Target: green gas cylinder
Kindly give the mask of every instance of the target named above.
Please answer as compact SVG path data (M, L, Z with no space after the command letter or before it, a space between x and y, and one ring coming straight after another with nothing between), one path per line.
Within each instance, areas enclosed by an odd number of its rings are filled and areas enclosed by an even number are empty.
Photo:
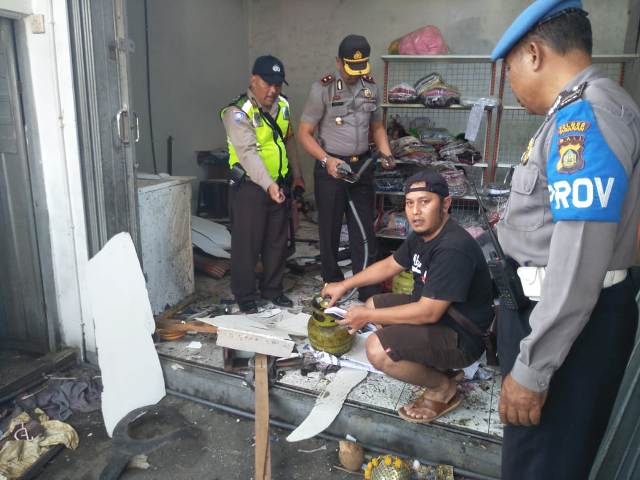
M308 337L311 345L317 350L324 351L339 356L349 351L353 345L354 337L350 335L346 327L340 326L335 322L336 318L331 315L324 313L324 309L328 307L328 300L318 296L311 301L312 313L308 322Z
M392 282L392 292L411 295L413 291L414 281L412 272L407 271L403 271L393 277Z

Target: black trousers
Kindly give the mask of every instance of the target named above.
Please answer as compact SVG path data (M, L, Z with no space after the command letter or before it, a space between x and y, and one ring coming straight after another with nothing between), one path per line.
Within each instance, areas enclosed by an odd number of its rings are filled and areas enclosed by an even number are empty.
M633 347L638 318L638 313L632 281L628 278L623 282L603 290L588 322L573 344L568 356L552 378L547 399L543 407L540 426L532 427L505 426L502 448L502 480L586 480L607 425L623 374ZM520 340L530 333L529 319L533 305L524 311L516 312L503 308L499 311L498 340L498 353L503 374L510 372L518 354Z
M344 215L346 214L352 263L352 270L354 274L362 270L365 255L364 237L368 242L368 265L372 264L377 258L377 240L374 233L375 203L374 172L375 166L370 164L357 183L351 184L342 180L338 180L330 176L320 163L316 162L314 173L314 184L316 205L318 212L319 234L319 245L322 268L322 276L325 282L332 282L344 280L342 272L337 263L340 234ZM359 298L364 300L379 292L379 285L359 288ZM365 237L362 235L356 219L348 204L349 196L353 202L365 232ZM349 165L356 172L366 159L362 159Z
M231 289L237 302L257 300L255 268L259 257L261 256L264 271L260 284L262 297L273 299L282 293L288 234L288 213L285 204L276 204L261 187L253 182L246 180L229 189L229 202L232 238L231 245L232 252L231 273Z

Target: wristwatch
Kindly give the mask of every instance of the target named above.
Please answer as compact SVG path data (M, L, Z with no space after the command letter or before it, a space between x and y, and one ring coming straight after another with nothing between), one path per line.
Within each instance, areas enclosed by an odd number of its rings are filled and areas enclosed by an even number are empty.
M319 160L320 162L322 167L325 168L326 168L327 160L328 160L328 156L326 154L320 159Z

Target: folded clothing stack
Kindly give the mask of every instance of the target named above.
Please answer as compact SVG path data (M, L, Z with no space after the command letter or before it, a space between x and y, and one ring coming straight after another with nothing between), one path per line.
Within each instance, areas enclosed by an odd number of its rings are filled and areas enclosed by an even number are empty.
M417 97L415 88L406 82L401 83L396 85L391 88L388 93L388 101L391 103L414 103L417 101Z
M423 144L430 145L434 146L434 148L439 149L448 143L454 140L454 136L447 130L443 128L431 128L427 129L423 129L420 134L420 140Z
M437 162L431 165L444 177L448 184L450 197L463 197L467 192L467 183L464 170L458 169L452 162Z
M443 160L470 165L478 162L482 160L482 156L471 143L463 139L454 139L438 150L440 155Z
M415 88L418 99L426 106L430 108L442 108L451 106L451 104L460 104L460 92L454 87L445 83L440 74L434 72L417 80L415 84Z
M406 136L390 142L392 153L395 158L404 162L426 166L433 162L438 160L438 154L433 146L423 144L418 138L411 136Z

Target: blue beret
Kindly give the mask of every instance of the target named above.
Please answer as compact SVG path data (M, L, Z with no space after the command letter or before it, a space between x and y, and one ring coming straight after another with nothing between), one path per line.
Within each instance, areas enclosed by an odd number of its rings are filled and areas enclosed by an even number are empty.
M504 33L491 54L492 60L496 60L505 57L516 43L528 33L536 24L553 16L564 10L572 8L582 9L581 0L536 0L519 15Z

